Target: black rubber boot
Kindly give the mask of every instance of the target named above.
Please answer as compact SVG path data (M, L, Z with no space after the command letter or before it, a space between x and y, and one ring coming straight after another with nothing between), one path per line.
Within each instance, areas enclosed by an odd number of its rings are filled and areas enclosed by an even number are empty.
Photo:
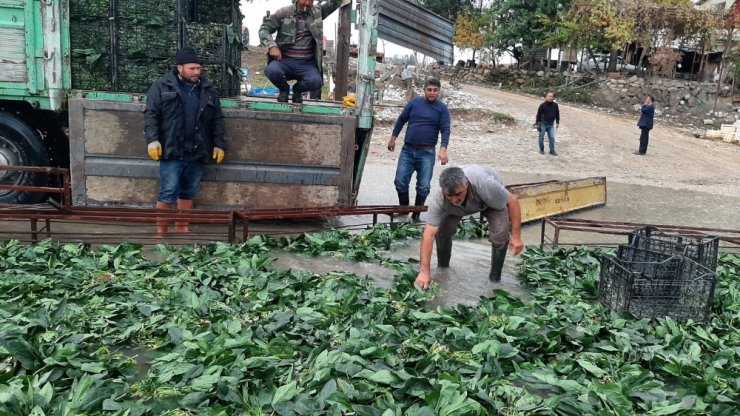
M501 278L502 270L505 260L508 247L508 243L504 244L502 248L497 248L492 245L491 264L489 274L489 280L492 282L500 282Z
M407 192L398 192L399 205L406 206L410 205L409 204L409 193Z
M279 94L277 100L279 102L288 102L289 100L289 94L290 86L287 82L283 81L282 81L275 85L278 89L279 90Z
M427 197L422 197L417 195L415 198L415 206L424 206L426 198ZM418 212L414 212L416 213L412 213L412 220L417 221L421 220L420 219L420 213Z
M298 104L303 103L303 91L297 87L296 83L293 87L293 94L292 99L293 103Z
M452 237L445 238L441 238L438 236L435 238L437 246L437 257L438 267L442 267L445 268L449 267L450 257L451 259L452 241Z
M283 89L279 90L279 94L277 100L279 102L287 103L289 100L289 91L288 89L282 90Z
M407 192L398 192L399 205L405 207L409 205L409 193ZM397 213L393 214L393 217L400 218L406 218L408 217L408 213L403 212L405 213Z

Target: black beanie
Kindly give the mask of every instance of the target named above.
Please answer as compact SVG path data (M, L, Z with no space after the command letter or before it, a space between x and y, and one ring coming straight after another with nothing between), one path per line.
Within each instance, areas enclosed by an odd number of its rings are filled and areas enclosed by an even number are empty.
M176 64L180 65L192 63L196 63L200 64L201 62L197 54L193 48L189 46L186 46L177 51L176 58Z

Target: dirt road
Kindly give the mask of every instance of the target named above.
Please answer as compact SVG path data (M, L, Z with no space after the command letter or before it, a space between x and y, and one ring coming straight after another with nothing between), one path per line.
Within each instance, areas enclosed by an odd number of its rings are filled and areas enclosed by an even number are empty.
M651 135L648 153L645 157L632 154L638 147L639 130L636 126L638 111L631 116L610 115L598 110L582 108L560 103L561 123L556 136L557 157L538 154L537 133L531 128L540 99L516 95L498 90L464 84L459 91L449 91L446 99L451 107L479 108L508 114L516 120L514 125L496 124L485 118L477 120L453 120L452 135L449 152L450 162L457 165L480 163L490 165L502 171L554 175L563 178L606 176L610 182L640 185L648 185L679 190L688 190L740 198L740 145L695 138L689 133L669 125L657 115ZM395 163L395 156L384 148L393 123L401 107L382 111L382 121L375 130L371 157L375 163Z

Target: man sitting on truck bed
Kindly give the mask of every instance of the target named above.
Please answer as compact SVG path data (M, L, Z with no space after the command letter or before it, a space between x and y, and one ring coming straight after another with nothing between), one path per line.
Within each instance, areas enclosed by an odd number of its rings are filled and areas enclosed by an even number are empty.
M290 86L288 80L298 80L293 86L293 103L303 102L302 92L310 92L312 100L320 98L323 81L322 72L323 20L337 9L342 4L342 0L329 0L321 4L314 5L314 0L295 0L295 4L278 9L276 12L265 17L259 31L260 42L268 47L268 65L265 70L265 75L279 90L278 102L288 102ZM278 31L274 40L271 35Z
M218 94L213 84L201 75L201 61L192 47L185 47L176 52L176 68L154 82L148 92L145 113L145 135L148 146L148 153L152 160L160 161L160 188L157 200L157 208L172 209L176 203L179 210L188 210L193 208L193 200L197 194L205 165L211 157L217 163L221 163L225 155L225 125ZM190 232L187 221L175 221L175 232L185 233ZM168 223L164 220L157 220L157 233L160 237L168 232Z

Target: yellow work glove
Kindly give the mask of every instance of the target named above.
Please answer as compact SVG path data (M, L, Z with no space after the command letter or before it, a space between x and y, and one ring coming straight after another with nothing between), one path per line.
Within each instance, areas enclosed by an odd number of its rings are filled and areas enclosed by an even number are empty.
M212 158L216 161L217 164L220 164L223 160L225 156L225 154L224 150L218 147L214 147L213 152Z
M351 107L355 107L356 105L356 100L355 96L347 96L343 97L343 105Z
M156 161L160 160L162 153L162 148L160 142L156 140L149 143L148 146L147 150L148 154L151 159Z

